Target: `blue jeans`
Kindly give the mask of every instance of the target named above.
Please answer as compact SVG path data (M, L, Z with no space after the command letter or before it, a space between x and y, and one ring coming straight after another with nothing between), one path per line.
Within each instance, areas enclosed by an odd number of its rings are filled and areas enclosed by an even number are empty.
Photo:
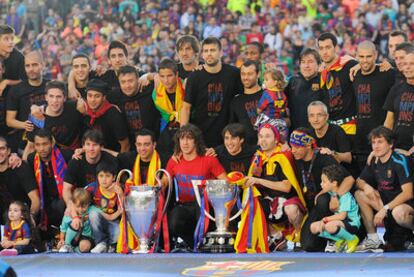
M118 238L119 234L119 219L112 221L107 220L103 217L101 212L91 211L89 214L89 219L90 225L92 229L92 233L94 238L95 244L97 244L103 241L109 244L107 245L117 243Z

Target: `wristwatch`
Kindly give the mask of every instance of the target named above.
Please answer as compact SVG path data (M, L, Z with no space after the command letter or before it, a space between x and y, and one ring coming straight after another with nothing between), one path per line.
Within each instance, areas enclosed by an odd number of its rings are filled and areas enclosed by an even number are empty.
M387 204L383 206L383 209L387 210L386 211L390 210L390 208L388 204Z

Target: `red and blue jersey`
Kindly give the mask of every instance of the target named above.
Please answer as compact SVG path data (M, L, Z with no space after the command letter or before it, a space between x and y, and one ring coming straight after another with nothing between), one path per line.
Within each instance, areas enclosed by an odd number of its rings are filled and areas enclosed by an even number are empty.
M17 226L13 227L10 223L6 225L5 224L4 233L4 237L8 239L10 241L17 241L25 239L30 239L31 237L30 227L28 223L26 221L22 220Z
M95 206L99 208L105 213L109 214L113 214L118 209L118 205L120 205L118 196L115 192L108 194L109 193L104 193L99 185L95 182L90 184L85 188L92 194L93 198L93 202Z

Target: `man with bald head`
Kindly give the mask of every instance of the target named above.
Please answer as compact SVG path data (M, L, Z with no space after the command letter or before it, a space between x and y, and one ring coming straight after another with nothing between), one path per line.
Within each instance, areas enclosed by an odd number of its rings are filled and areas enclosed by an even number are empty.
M365 40L359 44L357 50L357 57L361 70L356 74L353 85L357 101L357 128L354 147L355 158L360 166L360 171L364 167L367 156L370 151L367 136L371 130L381 125L385 119L386 111L382 109L385 100L395 80L395 71L391 70L380 72L380 66L375 64L378 54L375 45L370 41Z
M12 135L12 139L13 143L17 143L21 142L22 134L26 131L28 132L33 131L34 125L28 118L30 111L31 105L37 105L39 106L45 104L45 85L47 81L42 79L42 73L44 66L43 59L40 52L33 51L27 54L24 61L25 71L27 76L27 80L24 80L11 88L7 96L7 103L6 122L8 127L16 129ZM12 145L12 150L16 150L19 145L14 144ZM23 148L20 149L24 149L23 145L19 146Z

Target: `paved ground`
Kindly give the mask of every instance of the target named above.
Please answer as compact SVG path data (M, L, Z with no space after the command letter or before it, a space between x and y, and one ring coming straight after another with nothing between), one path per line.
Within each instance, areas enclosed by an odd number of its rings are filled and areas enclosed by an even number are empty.
M68 276L72 277L89 276L108 276L112 277L121 276L178 276L182 275L197 276L254 276L260 274L271 276L301 276L299 277L332 275L339 276L404 276L414 276L414 253L357 254L337 254L280 252L280 253L261 255L209 254L157 254L135 255L99 254L50 254L24 255L16 257L7 257L3 259L11 265L20 276Z

